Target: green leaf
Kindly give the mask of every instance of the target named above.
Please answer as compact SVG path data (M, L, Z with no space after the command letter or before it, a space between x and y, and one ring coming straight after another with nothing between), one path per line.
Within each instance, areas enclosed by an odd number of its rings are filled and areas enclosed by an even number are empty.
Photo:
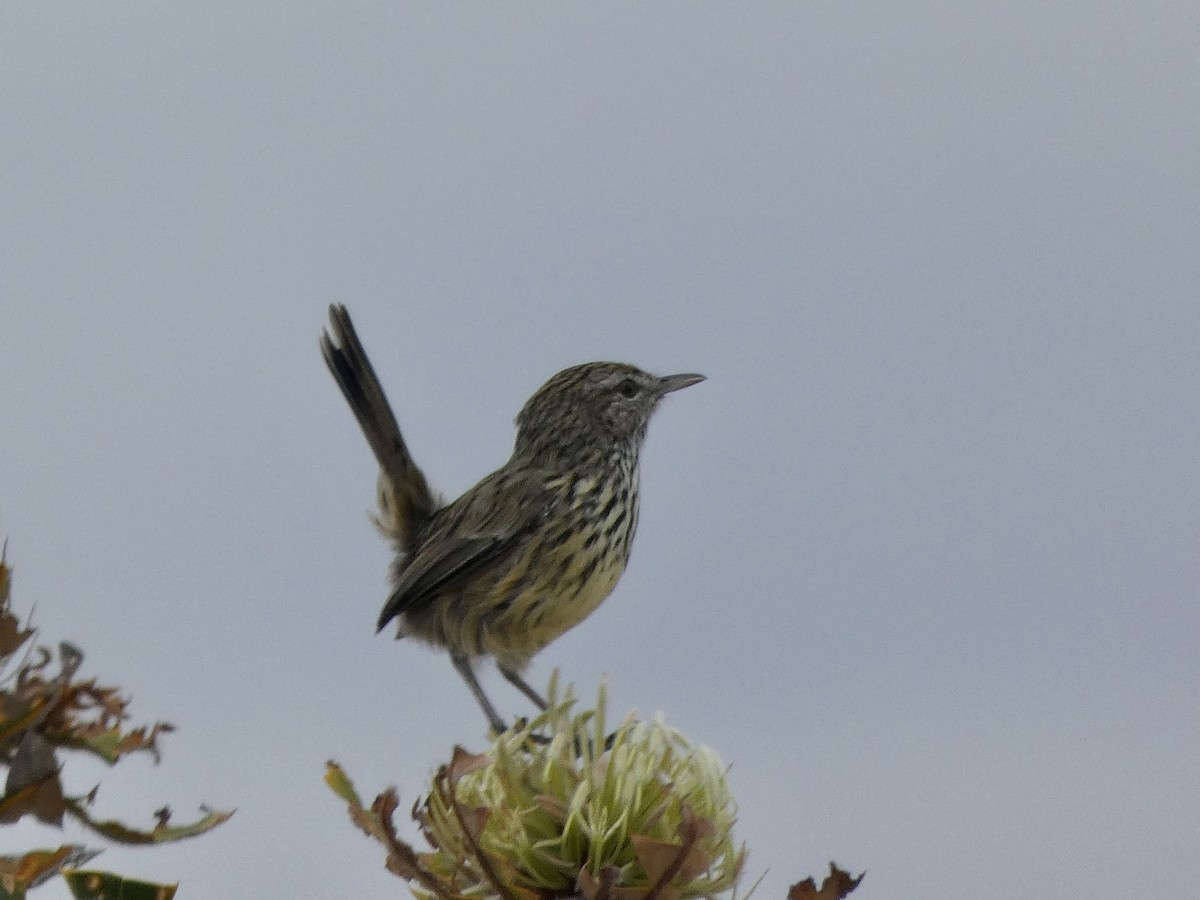
M132 879L113 873L90 870L64 870L63 876L76 900L172 900L179 884L159 884Z
M226 821L233 815L233 811L207 810L199 820L180 826L172 826L167 823L165 816L161 816L158 824L150 830L137 830L117 820L99 820L92 818L79 798L68 798L66 802L68 812L83 824L110 840L127 844L155 844L171 842L197 836L207 832Z
M324 780L337 795L347 803L361 808L361 801L351 781L341 766L332 761L328 761Z

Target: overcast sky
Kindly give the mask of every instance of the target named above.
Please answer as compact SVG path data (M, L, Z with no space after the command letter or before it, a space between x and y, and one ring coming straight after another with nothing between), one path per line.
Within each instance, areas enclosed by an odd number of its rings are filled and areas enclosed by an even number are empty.
M1107 896L1131 886L1146 897L1200 897L1200 408L1200 7L1193 2L817 3L212 3L7 3L0 10L0 531L8 539L18 611L32 607L45 640L73 639L87 652L84 671L128 688L139 717L175 721L162 766L67 764L67 786L80 793L100 779L98 811L143 822L165 801L185 821L201 802L239 810L217 833L166 849L106 851L98 866L183 883L182 898L392 896L403 890L321 780L326 758L340 760L366 796L397 783L405 810L455 742L481 748L485 722L444 656L372 633L386 590L387 549L369 525L375 464L316 349L329 302L348 304L418 458L435 486L453 497L508 458L514 413L549 374L578 361L616 358L662 373L699 370L710 380L666 400L644 449L641 525L629 570L605 606L534 661L535 685L559 665L587 697L607 673L614 712L658 713L728 761L753 875L770 868L759 897L780 900L789 882L837 862L866 876L863 900ZM483 679L505 715L529 712L524 699L487 668ZM59 833L5 828L2 848L58 843Z

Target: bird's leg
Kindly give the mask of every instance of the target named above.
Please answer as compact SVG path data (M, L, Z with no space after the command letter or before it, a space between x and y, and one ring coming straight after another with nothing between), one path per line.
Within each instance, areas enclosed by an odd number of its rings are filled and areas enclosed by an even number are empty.
M529 698L540 710L545 711L548 705L544 698L524 680L517 670L498 663L497 667L505 678ZM604 742L603 751L611 750L616 737L616 731L607 736ZM529 734L530 739L536 744L549 744L549 739L537 734ZM581 758L584 754L584 748L581 740L577 737L575 743L575 755ZM593 754L599 751L592 750Z
M542 711L546 710L548 705L544 698L522 678L518 671L502 664L498 664L499 671L510 683L516 687Z
M476 676L467 656L458 654L451 654L451 662L468 685L488 720L491 728L498 734L506 731L506 725L497 712L484 692Z

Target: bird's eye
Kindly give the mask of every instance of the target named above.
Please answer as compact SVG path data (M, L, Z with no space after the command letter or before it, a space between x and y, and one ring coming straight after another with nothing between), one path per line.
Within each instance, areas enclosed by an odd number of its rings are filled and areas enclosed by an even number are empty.
M617 389L621 396L627 399L632 399L640 393L640 386L632 378L627 378L618 385Z

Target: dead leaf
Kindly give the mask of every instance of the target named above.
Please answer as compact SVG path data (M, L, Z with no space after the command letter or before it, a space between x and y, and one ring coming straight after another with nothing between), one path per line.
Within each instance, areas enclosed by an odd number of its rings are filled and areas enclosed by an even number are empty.
M602 867L599 878L594 877L586 867L581 867L576 879L576 890L587 900L612 900L613 888L620 874L620 868L610 863Z
M486 754L470 754L462 746L456 745L446 774L454 784L465 775L484 767L491 761Z
M819 891L811 877L792 885L788 893L788 900L841 900L856 888L865 876L865 871L856 878L839 868L831 861L830 873L824 880Z
M681 811L682 815L678 831L680 843L669 857L657 848L651 848L648 857L649 864L659 867L662 862L666 863L660 873L650 879L651 886L644 896L644 900L672 900L679 895L679 889L675 884L675 880L684 869L694 866L695 862L693 856L697 839L702 829L696 816L688 804L683 804Z
M3 609L0 613L0 659L4 659L12 655L34 635L35 629L22 629L18 620L9 610Z
M41 781L27 785L14 793L6 794L0 801L0 823L14 823L27 814L34 814L40 821L61 827L64 813L67 807L57 772Z
M693 880L708 869L712 862L709 856L700 848L693 846L684 853L684 858L680 859L681 853L685 848L679 843L666 841L638 834L634 834L629 837L639 864L645 873L650 884L656 883L669 869L673 869L672 876L684 882Z

